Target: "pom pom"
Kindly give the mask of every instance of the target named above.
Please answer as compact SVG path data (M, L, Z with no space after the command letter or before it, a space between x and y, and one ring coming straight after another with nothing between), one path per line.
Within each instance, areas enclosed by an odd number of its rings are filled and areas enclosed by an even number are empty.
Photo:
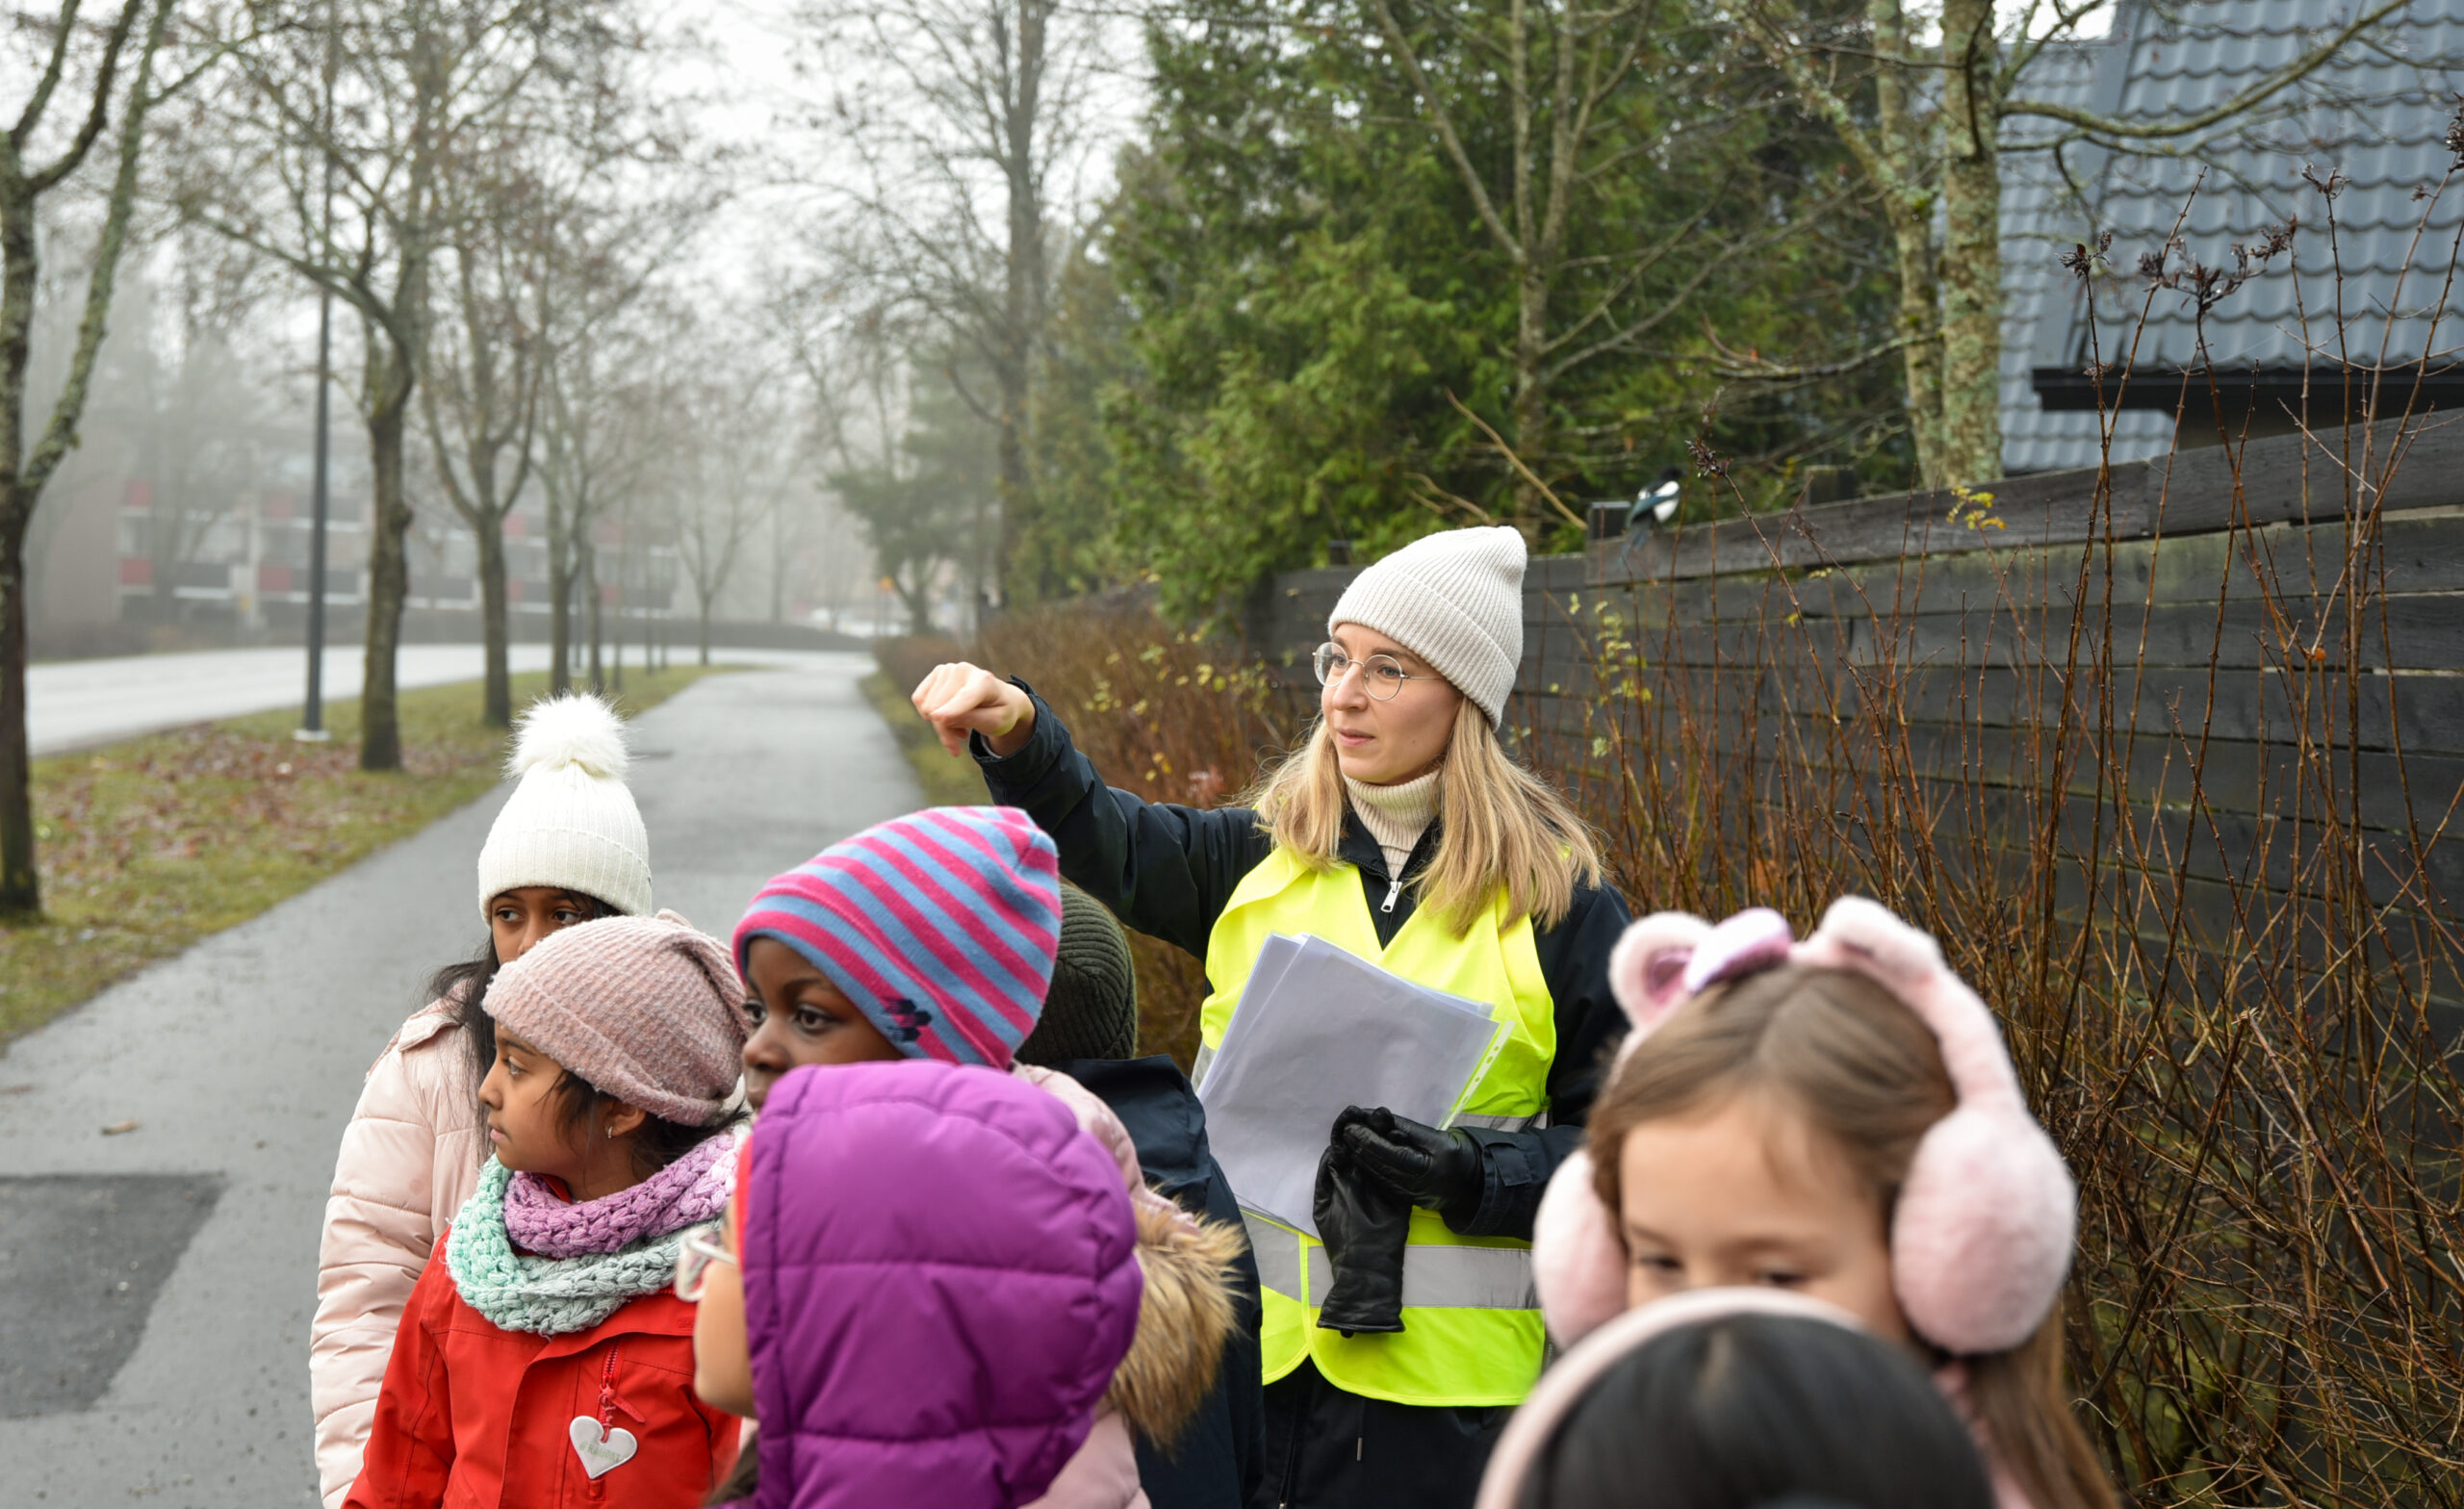
M522 717L507 774L518 778L534 769L574 767L597 779L622 780L629 765L622 723L610 705L596 696L576 693L533 703Z

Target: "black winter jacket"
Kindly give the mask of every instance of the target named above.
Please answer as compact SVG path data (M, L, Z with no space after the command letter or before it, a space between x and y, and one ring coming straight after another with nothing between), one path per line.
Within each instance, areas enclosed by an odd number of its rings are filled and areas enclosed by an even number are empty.
M1161 1445L1141 1434L1135 1444L1142 1484L1152 1509L1239 1509L1256 1494L1265 1474L1259 1283L1253 1255L1245 1249L1232 1265L1236 1325L1224 1348L1216 1383L1178 1441ZM1122 1122L1132 1140L1147 1182L1193 1214L1237 1225L1242 1218L1238 1204L1207 1143L1203 1108L1177 1066L1161 1055L1134 1060L1063 1060L1051 1064L1103 1099Z
M1271 841L1253 810L1242 807L1204 809L1147 802L1105 785L1050 707L1020 680L1035 703L1036 724L1028 742L1011 756L994 756L979 737L972 744L994 802L1022 808L1056 843L1063 877L1108 906L1127 927L1175 944L1203 960L1212 928L1241 880L1271 852ZM1483 1189L1479 1204L1457 1229L1462 1235L1529 1238L1541 1194L1557 1166L1578 1147L1603 1067L1626 1025L1607 983L1607 958L1630 918L1623 899L1604 886L1579 889L1565 918L1534 935L1538 959L1553 1003L1557 1049L1547 1081L1551 1126L1520 1133L1472 1130L1482 1153ZM1415 890L1407 882L1391 912L1380 909L1391 886L1383 851L1355 816L1348 814L1339 855L1358 869L1381 944L1391 941L1415 908ZM1439 827L1432 823L1405 865L1405 882L1415 881L1434 854Z

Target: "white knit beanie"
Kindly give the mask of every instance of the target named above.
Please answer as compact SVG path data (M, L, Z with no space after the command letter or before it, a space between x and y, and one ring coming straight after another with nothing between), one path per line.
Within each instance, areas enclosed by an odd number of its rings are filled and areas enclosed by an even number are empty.
M1328 633L1346 622L1385 635L1424 661L1482 709L1494 726L1499 725L1521 660L1524 624L1522 586L1527 553L1522 535L1510 526L1458 528L1419 539L1365 569L1345 591L1328 620Z
M491 898L517 887L549 886L595 898L628 915L646 915L653 908L648 834L624 777L629 764L622 724L611 707L597 697L577 693L534 703L523 717L508 772L520 780L490 831L477 861L478 903L484 915Z

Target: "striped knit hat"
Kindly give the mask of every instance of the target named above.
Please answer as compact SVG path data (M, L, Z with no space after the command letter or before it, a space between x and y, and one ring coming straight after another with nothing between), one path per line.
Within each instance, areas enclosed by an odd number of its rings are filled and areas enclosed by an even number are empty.
M1005 1068L1038 1020L1053 973L1062 915L1054 843L1014 807L932 807L863 830L765 884L736 928L732 945L740 972L755 937L776 937L822 970L891 1043L911 1057Z

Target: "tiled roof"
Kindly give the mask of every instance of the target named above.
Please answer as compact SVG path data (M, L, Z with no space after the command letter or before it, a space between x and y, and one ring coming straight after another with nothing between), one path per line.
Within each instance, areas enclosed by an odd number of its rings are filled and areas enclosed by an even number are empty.
M2464 216L2464 176L2434 201L2415 200L2417 188L2435 188L2455 161L2442 141L2464 85L2464 0L2417 1L2254 113L2185 141L2172 153L2112 152L2073 140L2056 152L2014 149L2068 136L2063 124L2034 116L2010 119L2003 140L2006 316L2002 381L2006 468L2015 473L2095 463L2096 415L2044 412L2032 389L2032 369L2078 370L2089 345L2075 280L2053 262L2060 249L2111 229L2110 276L2097 286L2096 345L2107 361L2129 349L2136 326L2140 382L2194 361L2198 330L2188 299L2166 291L2149 299L2136 269L2142 254L2159 249L2188 205L2181 232L2188 255L2208 266L2230 265L2232 243L2256 244L2271 226L2300 217L2294 250L2216 308L2208 320L2208 347L2220 368L2301 369L2308 342L2317 365L2337 361L2339 345L2357 362L2420 358ZM2187 118L2226 101L2306 51L2324 30L2345 22L2364 0L2123 0L2110 38L2048 47L2028 69L2016 94L2142 121ZM2114 459L2134 459L2166 449L2171 425L2165 414L2140 411L2119 416ZM2302 180L2303 167L2339 170L2352 180L2336 200L2332 247L2322 197ZM2464 322L2446 323L2436 345L2451 350L2464 336ZM2342 343L2334 311L2337 265L2344 269Z

